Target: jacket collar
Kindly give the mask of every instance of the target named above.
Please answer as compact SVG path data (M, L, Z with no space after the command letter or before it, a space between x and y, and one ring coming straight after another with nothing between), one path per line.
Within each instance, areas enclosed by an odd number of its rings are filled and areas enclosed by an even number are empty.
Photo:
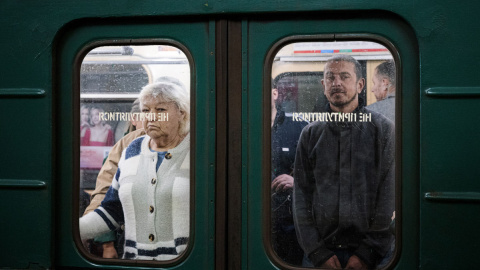
M277 113L274 121L273 128L276 128L278 124L279 125L283 124L283 123L285 119L285 112L280 110L277 110Z

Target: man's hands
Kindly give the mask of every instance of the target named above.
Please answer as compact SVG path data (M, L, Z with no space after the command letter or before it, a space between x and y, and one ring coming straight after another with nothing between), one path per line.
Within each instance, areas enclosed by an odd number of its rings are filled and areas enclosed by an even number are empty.
M355 255L354 255L350 257L345 268L346 269L363 270L367 270L368 268L368 267L360 258Z
M321 265L321 268L332 269L342 269L341 266L341 265L336 255L334 255L328 259L325 263Z
M103 258L118 258L118 255L114 246L114 243L112 242L106 242L102 244L103 250Z
M272 181L271 185L271 189L276 192L294 188L293 187L294 182L294 178L292 176L285 174L283 174L278 176Z
M345 268L344 269L365 270L369 269L368 268L368 267L360 258L355 255L354 255L349 258L349 259ZM330 269L342 269L341 265L336 255L334 255L328 259L325 263L321 265L321 268Z

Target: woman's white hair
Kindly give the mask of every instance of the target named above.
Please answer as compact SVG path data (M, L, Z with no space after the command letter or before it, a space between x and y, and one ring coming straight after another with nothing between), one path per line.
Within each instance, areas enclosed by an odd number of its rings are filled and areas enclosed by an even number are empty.
M140 105L141 109L144 101L151 98L168 102L174 102L179 110L184 113L184 118L180 121L179 130L179 134L183 136L189 133L190 129L190 98L185 89L176 84L167 82L157 82L145 86L142 90L139 95Z

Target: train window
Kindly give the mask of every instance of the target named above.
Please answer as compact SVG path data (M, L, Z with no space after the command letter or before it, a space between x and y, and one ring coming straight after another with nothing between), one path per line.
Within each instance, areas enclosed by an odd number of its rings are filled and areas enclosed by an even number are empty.
M190 226L190 116L190 63L185 53L177 47L168 45L139 45L135 46L102 46L89 51L84 58L80 68L80 181L79 224L80 236L91 257L167 261L175 260L184 253L189 242Z
M277 263L303 267L354 268L361 265L369 269L380 268L387 265L393 257L395 246L394 224L395 216L395 111L396 73L395 63L389 50L379 43L363 41L338 41L334 42L298 42L288 44L279 49L274 57L271 68L272 84L270 91L271 99L271 145L270 226L269 245Z

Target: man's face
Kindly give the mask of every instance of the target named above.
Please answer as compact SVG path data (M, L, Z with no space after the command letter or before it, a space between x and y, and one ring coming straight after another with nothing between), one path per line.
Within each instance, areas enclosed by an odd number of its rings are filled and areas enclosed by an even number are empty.
M357 77L355 73L354 64L346 61L333 61L335 62L330 62L325 66L324 75L324 79L321 81L324 88L324 93L330 104L334 110L341 111L345 108L350 107L354 109L358 106L358 94L362 91L364 84L364 80L363 78L357 81Z
M278 98L278 90L276 89L272 89L271 102L271 106L272 110L274 109L276 105L276 101Z
M372 90L371 90L374 94L376 98L377 101L384 100L387 94L387 89L383 79L379 76L377 70L375 70L372 80L373 85L372 86Z

